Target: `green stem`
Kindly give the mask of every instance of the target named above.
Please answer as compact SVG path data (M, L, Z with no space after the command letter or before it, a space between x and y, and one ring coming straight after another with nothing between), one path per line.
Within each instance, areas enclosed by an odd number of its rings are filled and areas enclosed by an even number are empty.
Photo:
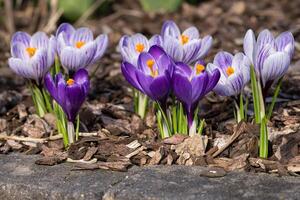
M198 134L201 135L202 135L205 124L205 119L201 119L203 120L200 120L200 123L198 129Z
M244 105L243 96L243 92L240 93L239 104L239 109L240 117L240 121L245 119Z
M75 135L74 125L73 122L68 121L67 126L68 139L68 143L70 144L74 143Z
M274 93L271 104L270 105L268 109L267 116L268 121L271 117L275 104L281 88L283 78L282 76L279 80L275 90Z
M251 84L252 93L254 108L255 117L255 121L258 125L261 121L260 110L260 101L258 89L258 83L256 79L256 77L255 70L253 65L252 64L250 68Z
M138 95L138 105L137 109L138 111L138 115L143 119L144 119L146 114L148 102L148 97L142 93L139 92Z

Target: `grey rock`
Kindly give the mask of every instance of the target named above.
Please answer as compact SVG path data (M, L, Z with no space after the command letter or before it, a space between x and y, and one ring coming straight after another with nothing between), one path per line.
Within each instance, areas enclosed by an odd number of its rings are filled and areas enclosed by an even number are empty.
M142 168L134 167L125 173L100 170L74 170L73 165L68 163L52 166L51 167L35 165L34 162L39 156L31 156L19 154L12 154L8 155L0 155L0 199L4 199L8 200L15 199L86 199L97 200L102 199L106 200L123 199L133 200L138 199L168 199L173 200L206 199L210 200L229 199L300 199L300 177L277 177L273 175L263 174L241 173L229 173L223 177L217 178L209 178L202 175L207 172L207 168L179 166L175 165L171 166L157 166Z

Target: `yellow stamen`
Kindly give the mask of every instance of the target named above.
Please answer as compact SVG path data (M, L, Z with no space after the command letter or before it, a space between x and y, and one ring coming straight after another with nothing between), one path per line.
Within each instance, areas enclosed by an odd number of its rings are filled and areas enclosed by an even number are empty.
M34 56L37 49L33 47L29 47L27 48L26 49L26 50L30 57Z
M185 35L181 35L180 38L182 45L186 44L187 42L188 44L189 38L189 37Z
M227 75L229 76L233 74L234 72L234 71L233 67L229 66L226 70Z
M143 52L144 48L145 48L143 44L141 43L137 43L135 46L135 50L140 53Z
M67 82L68 87L69 86L74 84L76 82L72 79L68 79Z
M146 64L150 70L151 71L151 75L152 77L156 77L158 75L158 71L153 69L153 67L155 63L153 59L150 59L146 61Z
M76 42L76 47L79 48L80 48L85 45L85 42L81 41L77 41L79 42Z
M196 75L197 75L204 71L205 69L205 67L201 64L197 64L196 67Z

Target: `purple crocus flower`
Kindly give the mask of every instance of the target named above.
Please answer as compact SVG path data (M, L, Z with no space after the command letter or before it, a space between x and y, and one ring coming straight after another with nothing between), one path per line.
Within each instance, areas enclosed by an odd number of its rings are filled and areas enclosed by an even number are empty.
M172 79L173 90L174 94L183 105L187 115L188 123L189 127L191 127L193 122L194 114L196 108L200 100L209 92L213 89L219 80L220 76L220 73L218 69L214 69L209 75L205 70L205 65L203 61L197 61L193 69L189 66L181 62L176 63L176 67Z
M50 73L47 73L44 80L46 89L47 89L52 97L62 108L66 114L68 121L74 122L79 110L85 99L87 95L90 88L90 84L89 80L88 73L85 69L80 69L74 74L73 78L68 78L67 82L61 73L57 74L53 79Z
M12 57L8 61L9 67L17 74L25 78L32 79L36 81L38 85L42 80L44 76L54 62L55 53L56 45L56 40L54 36L51 36L49 40L48 36L43 32L38 32L31 36L25 32L16 32L13 36L11 42L11 53Z
M154 45L158 45L161 46L162 42L161 36L159 35L155 35L148 40L145 36L139 33L131 36L126 35L121 38L119 42L119 47L123 60L124 61L128 62L136 66L137 64L138 56L143 52L148 52L149 48Z
M216 86L214 90L218 95L225 96L231 96L240 94L243 89L250 79L250 67L251 63L249 59L242 53L238 53L234 56L227 52L222 51L215 56L213 64L209 63L207 67L207 70L210 74L214 72L215 69L219 69L221 74L220 79Z
M207 55L212 45L212 41L213 41L212 37L208 35L201 39L199 33L198 29L194 26L190 27L181 33L177 25L172 21L166 21L163 25L161 33L162 38L163 42L163 47L168 54L177 62L183 62L187 64L191 64Z
M275 38L269 30L264 30L260 32L256 41L254 33L252 30L248 30L245 36L244 41L244 51L254 66L256 72L262 83L263 87L269 87L274 81L283 76L286 72L290 64L294 51L294 39L293 35L289 32L282 32L279 36Z
M171 89L171 77L173 70L173 65L172 61L168 55L164 51L161 47L155 45L150 48L148 52L143 52L139 54L138 60L137 67L136 67L128 62L123 62L121 68L123 74L126 80L134 87L150 97L153 101L159 101L163 105L168 96Z
M93 34L91 30L87 28L83 27L76 29L71 25L67 23L62 23L58 28L56 33L57 41L57 52L63 67L72 73L81 68L84 68L88 66L97 62L103 55L107 48L108 44L108 36L105 34L100 35L94 40Z

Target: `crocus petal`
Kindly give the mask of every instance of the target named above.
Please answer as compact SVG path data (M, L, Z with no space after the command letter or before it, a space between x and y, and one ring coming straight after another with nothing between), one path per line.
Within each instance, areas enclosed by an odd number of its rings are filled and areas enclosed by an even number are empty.
M250 79L250 67L251 63L248 57L247 57L242 53L238 53L233 57L232 66L236 72L237 71L242 73L244 81L242 81L246 84Z
M23 43L25 47L28 47L30 43L30 39L31 37L28 33L19 31L20 32L16 32L12 37L11 41L11 45L12 45L18 42Z
M157 35L154 35L150 38L149 43L149 45L150 47L154 45L162 46L163 42L162 41L162 37L160 35L156 34Z
M66 87L66 96L67 98L65 104L65 109L67 113L68 120L74 122L80 108L84 101L86 96L85 95L81 87L81 85L74 83L76 84L71 85Z
M256 42L255 36L253 31L250 29L249 29L246 34L244 38L243 47L245 55L249 58L252 63L254 63L254 49Z
M165 71L168 71L170 75L171 73L172 75L172 62L169 56L165 54L161 55L156 61L156 62L159 74L164 74Z
M9 58L8 61L9 67L17 74L25 78L32 78L33 70L31 67L30 63L27 59L27 61L22 60L18 58Z
M201 47L201 40L200 40L196 39L198 40L194 40L190 42L183 46L184 54L182 62L190 64L197 60L197 54L199 51Z
M186 64L182 62L177 62L175 65L175 73L178 72L176 73L180 73L187 77L190 77L192 73L192 71L191 67Z
M166 99L169 93L170 89L170 82L167 78L167 77L163 75L161 76L154 78L150 86L149 87L150 90L152 95L152 99L156 100L161 101Z
M165 51L164 51L162 47L155 45L153 46L149 49L148 53L151 54L154 59L158 59L163 55L167 55Z
M266 44L259 49L255 51L254 64L256 72L256 73L260 75L263 65L263 64L268 57L270 55L276 52L276 51L273 46L274 45L268 44Z
M208 78L209 76L209 80L207 85L206 88L204 95L208 93L212 90L214 89L214 88L217 84L219 80L221 75L219 69L215 69L209 74Z
M150 75L151 73L151 71L147 64L148 61L151 60L154 62L155 62L154 58L153 57L150 53L142 52L139 57L138 60L138 68L144 72L145 74ZM157 69L157 67L156 63L154 63L153 68L153 69Z
M257 40L257 46L258 48L264 46L266 44L275 44L274 37L271 32L267 29L263 30L263 31L259 33Z
M62 74L60 73L55 76L55 81L57 84L57 100L56 100L59 105L61 105L62 108L65 108L66 100L67 96L66 98L66 82Z
M85 97L88 92L90 88L89 76L87 70L83 69L80 69L75 73L73 78L75 82L83 87L85 95L84 95Z
M33 35L32 35L30 43L30 47L33 47L38 49L43 48L48 48L49 39L47 35L45 34L47 33L42 32L38 32Z
M29 55L26 51L26 48L24 44L20 42L15 42L11 47L11 51L12 57L23 59L29 59Z
M48 66L49 66L53 65L55 57L57 46L57 42L55 37L53 36L51 36L49 40L48 49L47 65Z
M227 52L222 51L218 53L217 54L214 59L213 64L220 67L220 69L224 71L224 73L226 69L232 65L232 63L233 55Z
M173 75L172 82L173 90L174 94L178 99L189 107L192 103L192 86L188 78L180 74L175 72Z
M205 93L207 85L209 78L208 80L208 75L205 71L198 76L194 77L191 81L192 89L192 103L198 102L200 98L202 98L203 95L205 95Z
M168 55L170 55L174 60L175 61L182 61L184 55L184 51L183 48L178 39L173 38L169 36L165 36L163 40L163 43L164 49Z
M156 100L152 94L151 89L150 91L150 86L153 80L153 77L152 77L148 75L146 75L142 72L138 70L135 71L136 77L136 78L142 90L140 91L147 95L153 100Z
M143 91L143 90L139 84L138 79L137 81L136 74L137 68L135 67L131 64L127 62L123 62L121 66L121 70L123 75L128 82L135 88L141 91L142 93Z
M70 40L71 35L75 32L75 30L73 26L71 24L67 23L62 23L58 28L56 32L56 37L58 37L60 33L62 33L63 32L67 39L68 40Z
M74 47L77 42L83 42L87 43L93 40L93 34L91 30L85 27L81 27L83 28L78 28L71 36L70 40L72 45L74 45Z
M166 36L168 36L178 38L180 35L180 31L178 27L174 21L167 20L169 21L165 21L162 27L161 36L162 34L163 40L164 40Z
M34 73L32 75L32 79L34 79L38 81L42 79L48 70L50 66L47 66L47 49L42 49L38 51L37 52L30 60L31 64L31 67Z
M136 50L136 46L137 44L141 44L145 46L144 47L143 52L148 51L149 47L149 43L147 38L143 35L139 33L132 35L130 39L132 41L128 42L128 47L132 50L130 51L134 51L138 52ZM139 51L138 53L140 53Z
M270 80L274 80L284 75L288 68L290 63L290 59L289 54L288 54L284 52L278 52L269 56L265 61L262 68L261 77L263 85L264 87L266 83L266 82Z
M213 38L210 36L205 36L201 41L201 48L199 52L196 57L198 58L196 59L201 59L205 57L209 52L213 43Z
M44 83L45 87L48 91L49 93L52 97L54 99L57 101L58 101L58 98L56 85L54 81L53 80L52 76L49 72L45 75L44 79Z
M195 27L193 26L188 28L181 34L186 36L190 39L188 40L198 39L200 37L198 29Z
M94 57L92 61L92 63L94 63L98 61L103 55L104 53L107 49L109 41L108 40L108 36L105 34L101 34L103 35L99 35L96 39L95 42L97 46L96 52Z
M283 32L277 37L275 41L277 49L277 51L283 51L287 52L290 56L291 59L292 57L294 52L294 48L295 44L293 34L289 32Z

